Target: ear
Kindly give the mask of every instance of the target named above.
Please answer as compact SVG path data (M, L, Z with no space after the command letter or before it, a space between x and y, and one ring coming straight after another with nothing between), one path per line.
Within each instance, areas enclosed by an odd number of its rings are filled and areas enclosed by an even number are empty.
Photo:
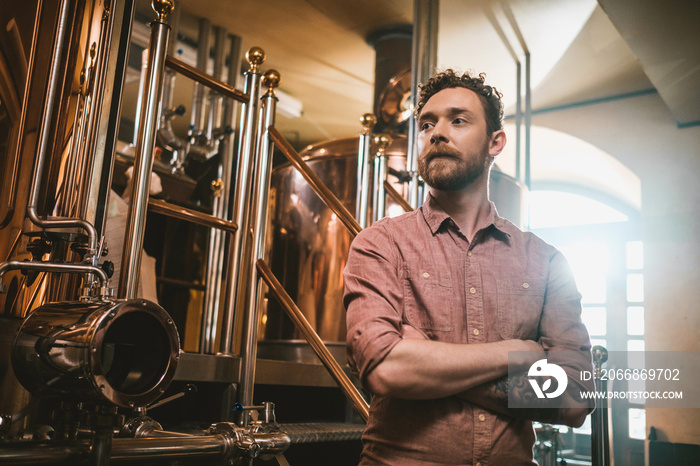
M489 143L489 154L491 157L495 157L501 153L505 146L507 141L506 134L504 130L499 130L494 132L491 136Z

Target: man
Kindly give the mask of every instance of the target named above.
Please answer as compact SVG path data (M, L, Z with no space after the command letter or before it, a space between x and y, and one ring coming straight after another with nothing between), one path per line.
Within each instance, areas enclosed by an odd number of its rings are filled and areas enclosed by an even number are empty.
M362 464L418 465L437 464L492 466L533 465L534 420L580 427L590 410L567 393L570 408L540 409L536 403L527 409L508 409L508 392L523 399L530 388L525 375L508 377L508 355L513 357L510 367L525 371L542 358L565 369L571 388L593 389L573 378L580 370L591 370L589 336L580 318L580 297L567 263L557 250L499 217L488 197L489 171L495 157L502 151L507 140L502 127L503 110L499 92L484 83L484 74L476 77L447 70L422 85L415 114L418 119L419 174L432 189L423 206L414 212L381 221L360 233L353 242L345 272L348 360L365 387L373 394L368 425L363 436Z

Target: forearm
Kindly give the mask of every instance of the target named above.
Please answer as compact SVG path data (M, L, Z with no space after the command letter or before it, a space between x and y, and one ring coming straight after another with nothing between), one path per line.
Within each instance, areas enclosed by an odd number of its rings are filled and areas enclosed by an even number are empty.
M575 401L570 392L566 392L561 395L563 400L561 404L568 407L564 408L557 408L547 407L546 400L537 398L529 384L527 375L525 373L503 377L457 394L459 398L494 412L516 418L553 424L563 424L578 428L583 422L590 411L581 400ZM512 400L517 401L519 406L527 406L520 408L509 408L509 395Z
M380 364L368 374L365 381L368 389L376 394L384 394L409 399L432 399L452 396L465 391L491 382L506 375L508 371L508 352L514 351L538 353L532 347L537 343L514 340L477 344L455 344L419 339L405 338L394 347ZM522 365L530 364L534 361L523 361Z

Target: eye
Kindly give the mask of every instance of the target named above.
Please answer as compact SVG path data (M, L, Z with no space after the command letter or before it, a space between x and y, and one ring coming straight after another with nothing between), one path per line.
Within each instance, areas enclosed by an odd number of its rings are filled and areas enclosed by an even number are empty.
M460 124L467 123L467 120L459 117L458 117L453 120L454 125L455 124Z
M423 122L420 127L422 131L428 130L429 129L434 126L433 123L429 122Z

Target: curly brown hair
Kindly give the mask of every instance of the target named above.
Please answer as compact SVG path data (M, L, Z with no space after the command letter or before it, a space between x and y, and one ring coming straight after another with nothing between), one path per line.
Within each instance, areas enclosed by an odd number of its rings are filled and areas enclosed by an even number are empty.
M481 73L477 76L470 75L468 71L459 76L453 69L447 69L438 73L419 86L419 96L417 105L414 111L415 116L418 117L422 109L430 98L441 90L459 87L469 89L477 94L484 108L487 126L487 134L490 136L495 131L503 129L503 105L501 100L502 95L495 87L485 84L486 73Z

